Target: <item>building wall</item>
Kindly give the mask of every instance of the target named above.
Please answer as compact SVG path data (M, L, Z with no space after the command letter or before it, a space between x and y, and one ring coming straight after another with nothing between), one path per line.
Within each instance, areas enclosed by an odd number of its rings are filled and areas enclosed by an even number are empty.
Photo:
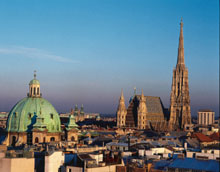
M45 157L45 172L55 172L55 171L57 172L59 168L63 165L64 161L64 155L62 151L56 151L58 152L54 152L52 155L46 156Z
M0 171L3 172L34 172L34 158L0 158Z
M76 132L68 131L67 136L67 141L78 141L78 133ZM74 139L75 140L72 140L72 136Z
M85 172L116 172L116 166L119 166L119 164L115 165L110 165L102 167L86 168L84 171ZM66 172L83 172L83 169L84 168L69 166L66 167Z
M203 125L210 125L214 124L215 120L215 113L211 111L210 112L204 111L199 111L198 113L198 117L197 121L198 119L198 124Z

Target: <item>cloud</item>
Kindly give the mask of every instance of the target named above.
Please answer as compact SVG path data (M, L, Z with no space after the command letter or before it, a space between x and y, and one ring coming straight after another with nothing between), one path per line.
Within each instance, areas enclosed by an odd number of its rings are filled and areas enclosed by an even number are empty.
M67 58L61 56L55 55L51 53L40 49L34 48L23 47L19 46L14 46L16 47L4 48L0 48L0 54L6 54L11 55L9 54L16 55L22 55L23 57L30 58L47 59L59 62L68 63L79 63L79 61L77 61Z

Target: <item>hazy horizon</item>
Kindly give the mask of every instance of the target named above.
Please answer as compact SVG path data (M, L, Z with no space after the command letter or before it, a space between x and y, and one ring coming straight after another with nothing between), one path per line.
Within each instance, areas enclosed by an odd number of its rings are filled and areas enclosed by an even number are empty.
M191 103L192 116L196 116L199 109L211 109L219 116L219 2L215 0L196 0L192 1L188 0L164 0L148 1L118 0L107 1L97 0L91 1L87 0L79 1L46 1L41 0L28 2L23 0L16 0L11 3L7 1L0 1L0 18L2 22L0 29L0 81L0 111L8 111L21 99L27 96L29 82L33 77L33 71L37 69L37 77L41 84L41 90L43 97L51 102L58 112L68 112L77 104L79 108L83 104L86 112L95 112L105 114L115 114L122 87L127 104L133 93L133 87L137 88L138 95L143 88L145 96L157 96L161 98L165 108L169 108L172 79L172 72L176 65L181 17L183 17L183 25L185 60L189 73L189 87Z

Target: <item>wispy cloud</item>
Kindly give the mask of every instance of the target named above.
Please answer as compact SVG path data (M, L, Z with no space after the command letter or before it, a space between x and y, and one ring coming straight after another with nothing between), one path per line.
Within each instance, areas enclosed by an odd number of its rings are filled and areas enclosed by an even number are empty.
M55 55L49 52L39 49L35 48L31 48L18 46L12 46L14 47L4 48L0 48L0 54L16 55L20 55L26 58L34 58L43 59L47 59L59 62L68 63L79 63L79 61L74 60L61 56Z

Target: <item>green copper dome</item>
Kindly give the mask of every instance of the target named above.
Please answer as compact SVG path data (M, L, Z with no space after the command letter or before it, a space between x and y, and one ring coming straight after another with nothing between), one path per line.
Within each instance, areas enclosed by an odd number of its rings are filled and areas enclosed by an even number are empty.
M39 80L35 79L32 79L29 83L29 85L36 84L40 85L40 84Z
M38 129L42 131L47 128L48 132L61 132L61 125L59 116L57 112L50 102L47 101L47 100L40 97L26 97L18 102L12 109L9 114L7 122L7 126L6 130L9 132L30 132L34 127L34 129Z

